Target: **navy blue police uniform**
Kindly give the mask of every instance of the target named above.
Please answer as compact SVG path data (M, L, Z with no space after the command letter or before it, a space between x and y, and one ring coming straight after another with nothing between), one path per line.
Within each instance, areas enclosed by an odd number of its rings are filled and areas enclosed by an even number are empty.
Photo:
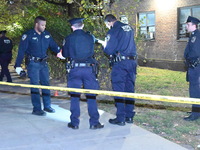
M114 91L117 91L134 93L135 91L134 87L135 87L136 72L137 64L136 58L137 56L136 47L134 39L134 31L132 27L119 21L116 21L113 26L108 32L106 38L107 44L105 48L104 47L104 52L111 57L112 68L111 77L112 87ZM131 98L114 97L115 101L115 105L117 109L116 116L118 116L114 119L110 119L109 122L111 123L114 121L114 124L123 125L124 125L125 121L129 123L128 120L132 120L135 114L134 110L134 106L135 100Z
M12 79L9 71L8 66L12 59L12 51L13 45L12 40L5 36L6 32L7 31L1 31L0 34L2 34L2 36L0 38L0 62L1 68L0 81L3 81L3 77L6 76L7 80L7 82L12 82Z
M63 45L62 51L62 55L70 60L70 68L67 67L67 70L70 69L69 73L67 75L67 87L72 88L80 88L84 87L86 89L95 89L95 90L99 89L99 84L95 74L94 67L96 63L96 61L94 57L94 43L95 41L93 36L89 33L81 29L77 29L72 33L65 38ZM96 100L96 95L94 94L86 94L87 101L88 107L88 112L90 117L89 121L91 130L93 127L94 129L103 127L99 122L99 115ZM74 92L70 92L71 98L71 103L70 107L71 115L70 117L71 121L67 126L76 129L79 127L80 107L80 93ZM75 18L70 20L69 21L71 25L73 25L77 23L83 23L83 18ZM68 62L66 65L69 66Z
M27 68L28 76L30 79L30 84L35 85L39 85L39 84L47 86L49 86L49 71L47 61L47 52L48 48L49 48L56 53L60 52L60 47L56 44L51 35L48 31L41 32L41 34L39 34L33 29L32 29L23 34L23 35L21 39L19 47L18 54L16 61L15 67L21 67L22 62L25 55L26 59L27 63L26 62ZM42 110L40 98L40 93L38 88L31 88L31 99L33 106L33 113L35 112L39 112ZM44 89L42 89L42 96L44 108L44 110L46 109L47 110L51 108L50 90Z
M184 57L186 60L186 64L188 65L187 76L187 80L189 83L189 93L191 98L200 98L200 79L199 81L200 75L200 32L197 28L196 30L192 32L188 42L184 53ZM184 119L187 120L195 120L199 118L200 118L200 105L193 104L192 107L192 112L190 117ZM200 23L200 21L196 18L189 16L187 22L191 22L196 24Z

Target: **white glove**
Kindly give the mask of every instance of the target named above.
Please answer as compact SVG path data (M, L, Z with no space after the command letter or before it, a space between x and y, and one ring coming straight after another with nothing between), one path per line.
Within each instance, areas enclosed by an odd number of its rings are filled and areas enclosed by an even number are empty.
M98 40L98 43L103 44L101 45L105 48L107 44L107 42L102 40Z
M16 67L15 71L16 71L19 76L20 74L20 72L24 70L20 67Z
M66 59L66 58L62 56L62 52L61 50L58 54L57 52L57 57L61 59Z

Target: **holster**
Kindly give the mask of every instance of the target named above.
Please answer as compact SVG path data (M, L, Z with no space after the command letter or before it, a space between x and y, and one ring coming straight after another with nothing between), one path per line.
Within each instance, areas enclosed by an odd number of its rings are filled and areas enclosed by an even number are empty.
M67 73L70 73L70 70L74 68L75 62L74 60L70 60L66 62L66 67Z
M30 60L29 56L26 55L25 58L25 64L27 67L30 62Z
M187 69L186 76L186 81L189 82L189 78L188 71Z
M99 66L98 62L94 62L96 63L92 64L92 69L95 74L96 78L98 77L99 70Z

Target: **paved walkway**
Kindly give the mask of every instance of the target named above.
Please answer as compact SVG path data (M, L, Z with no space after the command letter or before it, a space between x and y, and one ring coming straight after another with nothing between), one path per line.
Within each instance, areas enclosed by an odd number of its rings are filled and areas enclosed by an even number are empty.
M63 100L52 99L53 106L56 110L55 114L48 113L47 116L35 116L31 114L32 107L30 103L30 95L20 95L14 94L0 93L1 100L0 101L0 121L1 119L0 128L0 150L183 150L186 149L161 137L134 125L128 124L125 126L115 126L108 123L107 120L113 116L101 110L100 109L101 117L101 122L105 124L105 128L98 130L90 130L89 127L87 111L87 106L85 102L81 102L81 111L82 109L80 120L81 120L80 129L78 130L73 130L67 127L67 123L70 121L69 118L70 114L69 109L69 101Z
M30 99L30 95L28 95L29 89L4 86L0 85L0 150L186 150L186 148L182 147L159 136L143 129L133 124L128 124L125 126L116 126L108 123L108 119L114 117L113 115L100 110L99 111L101 115L101 123L104 123L105 127L99 130L90 130L88 120L87 106L85 102L80 102L81 106L80 129L74 131L66 126L69 121L70 113L69 109L70 105L70 101L56 98L52 98L52 107L56 109L56 113L52 114L48 113L47 116L36 116L31 114L32 107ZM17 76L15 76L13 82L18 80ZM26 83L27 79L22 82Z

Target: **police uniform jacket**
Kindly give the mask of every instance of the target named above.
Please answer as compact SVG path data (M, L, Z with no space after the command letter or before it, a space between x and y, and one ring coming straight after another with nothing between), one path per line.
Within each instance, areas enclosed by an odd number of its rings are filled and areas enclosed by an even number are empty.
M0 39L0 54L7 53L12 53L13 43L12 45L12 40L6 37L7 36L2 36Z
M196 58L200 58L200 32L198 29L196 30L195 31L191 33L191 37L190 37L184 53L184 56L186 60L192 61L198 59Z
M70 58L76 62L85 63L85 62L92 63L93 63L94 59L93 60L94 50L94 38L91 34L86 32L81 29L77 29L79 30L76 30L68 36L65 39L63 45L62 51L62 55L67 58Z
M119 21L116 21L113 26L108 32L106 37L107 43L106 48L105 46L104 52L109 55L113 55L117 53L118 51L123 56L133 56L137 55L136 52L136 47L134 39L134 31L132 27L127 24L125 24Z
M51 35L48 31L45 30L45 31L40 34L39 34L33 29L32 29L23 34L22 38L20 42L18 53L18 56L16 62L15 67L20 67L24 57L24 55L35 57L44 58L47 56L47 52L48 48L49 48L56 53L57 53L60 51L60 47L56 44Z

